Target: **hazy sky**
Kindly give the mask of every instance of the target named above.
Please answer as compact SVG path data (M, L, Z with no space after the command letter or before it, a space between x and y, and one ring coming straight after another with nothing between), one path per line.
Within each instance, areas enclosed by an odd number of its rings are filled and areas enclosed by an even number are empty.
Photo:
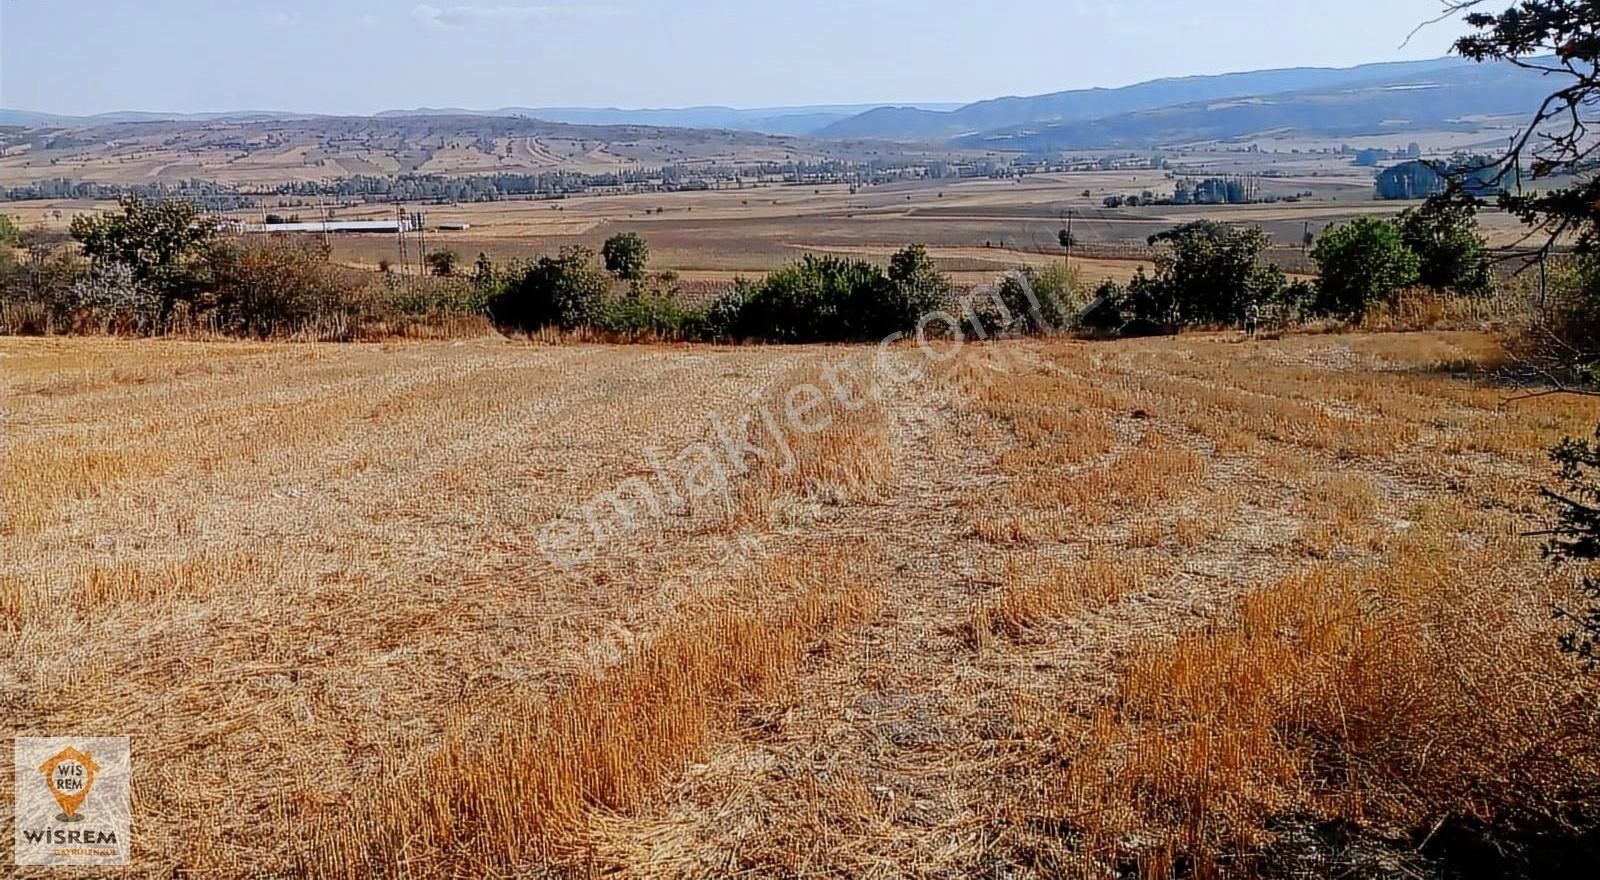
M968 100L1135 82L1155 77L1291 66L1336 66L1443 55L1460 26L1453 22L1429 28L1402 48L1408 30L1439 12L1439 0L1007 0L997 3L932 0L599 0L485 0L481 2L374 0L0 0L0 107L74 114L133 109L183 112L246 109L352 113L424 106L502 107L567 105L641 107Z

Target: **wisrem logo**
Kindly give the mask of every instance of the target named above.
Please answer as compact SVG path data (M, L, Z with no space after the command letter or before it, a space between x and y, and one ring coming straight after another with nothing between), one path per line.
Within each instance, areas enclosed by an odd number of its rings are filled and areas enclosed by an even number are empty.
M17 801L15 862L19 865L127 865L130 848L130 741L124 737L78 738L17 738L16 742L15 764Z

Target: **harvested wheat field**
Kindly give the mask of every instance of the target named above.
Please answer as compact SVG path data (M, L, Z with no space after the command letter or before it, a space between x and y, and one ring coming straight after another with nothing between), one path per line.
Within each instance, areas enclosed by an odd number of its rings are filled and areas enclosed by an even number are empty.
M1520 401L1482 376L1498 349L1483 335L1437 333L1243 340L1231 335L1106 343L1019 341L960 349L786 348L531 346L500 341L344 346L62 339L0 341L4 420L0 700L7 736L79 733L133 738L135 877L638 877L1419 876L1516 866L1570 871L1582 855L1559 835L1595 805L1597 685L1558 650L1551 604L1572 601L1574 572L1549 569L1534 538L1550 443L1595 428L1595 401L1558 395Z

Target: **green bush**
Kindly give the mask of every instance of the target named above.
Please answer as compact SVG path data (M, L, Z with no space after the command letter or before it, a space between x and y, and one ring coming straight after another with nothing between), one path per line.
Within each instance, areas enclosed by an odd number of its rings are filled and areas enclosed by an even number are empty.
M658 339L679 340L698 339L705 336L705 311L686 306L676 285L676 276L668 272L636 279L626 296L607 300L600 306L594 320L594 328L612 335L632 339Z
M939 295L941 288L931 281L924 268L925 254L902 253L895 262L898 282L870 263L829 256L807 255L799 262L771 273L744 295L733 335L741 338L786 343L865 341L883 339L897 332L911 332Z
M1127 307L1128 292L1126 287L1114 280L1107 279L1098 286L1081 314L1079 326L1086 330L1103 334L1120 332L1125 321L1124 313Z
M548 327L570 330L593 324L610 284L606 274L595 266L595 255L591 250L581 247L568 247L556 257L542 257L533 263L514 271L488 303L488 312L495 324L505 332L533 333Z
M1392 221L1371 217L1362 217L1333 227L1322 234L1310 256L1319 266L1320 274L1314 308L1318 313L1337 318L1351 320L1359 318L1372 306L1418 280L1420 265L1417 255L1405 245L1398 225Z
M976 291L963 299L961 315L971 325L976 325L986 338L1007 334L1046 335L1068 330L1076 324L1083 304L1079 274L1063 264L1043 268L1025 267L1006 274L994 288Z
M701 312L700 328L702 338L711 341L731 341L740 338L743 328L745 307L755 294L759 284L739 277Z
M1419 258L1419 282L1437 291L1450 291L1469 296L1488 295L1495 287L1491 258L1479 233L1475 205L1435 199L1418 208L1408 209L1399 216L1398 224L1402 240Z
M1088 301L1083 295L1084 287L1080 273L1073 267L1061 262L1040 268L1028 267L1021 271L1020 276L1028 285L1034 296L1021 299L1007 298L1007 303L1018 315L1020 333L1043 335L1069 330L1076 324L1078 314Z
M1158 248L1153 276L1139 271L1127 287L1122 317L1140 332L1163 332L1185 326L1206 324L1221 325L1237 323L1251 304L1261 304L1280 298L1286 281L1279 268L1260 263L1269 240L1258 227L1237 228L1204 219L1150 237L1150 246Z
M424 259L430 273L437 277L449 278L455 275L459 257L453 250L445 249L438 249L427 254Z
M645 239L637 233L628 232L613 235L604 242L601 253L606 270L619 280L636 281L645 277L649 258L649 248Z
M454 276L448 277L428 276L400 279L393 276L384 278L385 298L392 309L409 317L482 315L486 310L493 289L477 284L474 280Z

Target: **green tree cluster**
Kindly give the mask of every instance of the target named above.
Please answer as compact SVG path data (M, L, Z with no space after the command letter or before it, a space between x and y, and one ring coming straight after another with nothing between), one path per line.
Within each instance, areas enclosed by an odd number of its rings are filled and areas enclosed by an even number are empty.
M488 308L491 319L505 331L531 334L548 327L571 330L592 324L609 289L608 277L597 267L594 251L580 246L564 248L556 257L543 257L523 267L503 282L498 293L489 300Z
M1289 287L1281 270L1261 260L1269 241L1264 232L1255 227L1237 227L1204 219L1151 236L1148 243L1157 248L1154 274L1138 271L1126 288L1102 287L1096 321L1108 326L1119 325L1131 332L1168 332L1185 326L1234 324L1244 318L1247 308L1281 300Z
M1314 309L1318 313L1343 319L1355 319L1364 314L1371 305L1392 296L1395 292L1416 282L1419 276L1420 262L1416 254L1405 244L1398 226L1393 221L1370 217L1360 217L1348 223L1333 226L1322 235L1311 252L1311 257L1320 267Z
M607 272L620 280L629 281L637 281L643 278L647 270L649 258L649 247L646 239L636 233L628 232L613 235L604 242L601 252Z
M135 283L149 292L159 303L158 321L164 323L180 302L192 302L206 287L204 258L207 246L215 240L218 226L190 202L177 200L155 202L125 195L119 202L120 211L74 217L70 225L71 236L81 244L83 252L93 263L117 262L130 270Z

